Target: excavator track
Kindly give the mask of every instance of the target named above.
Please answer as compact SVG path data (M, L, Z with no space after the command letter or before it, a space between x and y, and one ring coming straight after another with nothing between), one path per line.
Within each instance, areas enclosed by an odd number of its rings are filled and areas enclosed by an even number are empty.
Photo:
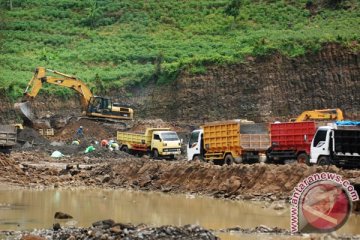
M123 121L112 119L102 118L98 117L80 116L81 117L76 117L77 121L78 121L82 119L87 119L93 121L100 122L105 124L118 125L118 128L122 130L126 130L130 128L129 124Z

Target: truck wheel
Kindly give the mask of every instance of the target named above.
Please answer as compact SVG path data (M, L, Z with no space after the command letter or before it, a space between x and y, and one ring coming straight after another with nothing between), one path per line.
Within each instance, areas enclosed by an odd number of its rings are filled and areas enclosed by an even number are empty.
M159 153L157 149L154 149L153 152L153 157L154 159L158 159L159 157Z
M309 165L309 157L306 153L302 153L298 155L297 158L297 162L301 164L305 164Z
M234 163L234 159L231 154L227 154L229 155L226 155L224 161L226 165L232 165Z
M11 154L11 150L13 149L9 148L5 147L6 148L0 148L0 153L2 153L6 155L10 155Z
M129 153L129 150L127 146L124 146L120 149L124 152Z
M325 156L321 156L318 160L318 165L323 166L330 165L331 163L329 158Z

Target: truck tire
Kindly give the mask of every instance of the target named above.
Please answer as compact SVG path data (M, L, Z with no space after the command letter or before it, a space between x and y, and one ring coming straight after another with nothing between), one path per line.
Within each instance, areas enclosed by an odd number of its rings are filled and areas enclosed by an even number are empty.
M298 155L297 158L297 162L301 164L305 164L309 165L310 164L309 160L309 156L305 153L302 153Z
M5 148L0 148L0 153L2 153L6 155L10 155L11 153L11 149L12 151L11 147L3 147Z
M229 154L225 156L224 163L227 165L232 165L234 163L234 159L231 154Z
M326 166L331 165L331 161L330 161L329 157L325 156L320 156L322 157L319 157L318 161L318 165L322 166Z
M159 157L159 153L157 149L154 149L153 152L153 157L154 159L158 159Z
M129 148L125 145L120 149L124 152L129 153Z

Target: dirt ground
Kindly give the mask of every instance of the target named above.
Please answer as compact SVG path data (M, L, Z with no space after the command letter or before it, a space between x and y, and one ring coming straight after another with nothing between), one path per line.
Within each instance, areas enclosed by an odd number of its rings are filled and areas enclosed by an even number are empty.
M358 187L360 183L360 171L341 169L334 166L327 167L311 166L296 163L279 165L259 163L255 164L243 164L227 166L221 166L203 162L187 162L183 156L174 161L162 160L154 160L147 157L136 157L120 151L110 151L94 143L103 139L114 139L117 130L120 130L115 126L109 126L83 119L83 120L71 122L67 127L56 131L56 135L51 137L43 137L34 129L26 128L19 135L20 142L10 156L0 155L0 184L13 187L20 187L41 189L46 188L71 188L78 187L121 188L148 191L159 191L167 193L187 193L235 200L244 199L287 202L295 186L303 179L312 174L325 171L340 174ZM145 120L132 123L131 132L142 132L148 127L168 127L179 132L189 132L196 127L184 124L164 122L160 120ZM77 129L80 125L84 127L85 138L80 139L81 145L71 145ZM83 153L89 144L94 144L96 151L87 154ZM56 150L66 155L61 158L51 158L51 153ZM85 231L80 229L72 232L76 234ZM360 211L359 204L355 204L355 210ZM45 237L47 232L41 232Z
M294 187L303 179L311 174L324 171L337 173L354 183L360 183L360 170L343 170L334 166L326 167L315 166L309 167L305 165L295 164L276 165L272 164L244 164L229 166L219 166L209 163L185 161L185 156L178 157L178 161L153 160L146 157L139 158L120 151L110 151L95 144L103 139L115 139L118 125L109 125L84 119L78 121L72 121L64 128L57 130L55 136L43 137L34 129L26 128L19 133L20 143L9 157L1 156L0 162L3 166L0 170L0 181L26 187L37 186L47 187L56 186L86 186L131 188L139 190L203 194L216 197L235 199L246 198L272 200L289 198ZM197 127L181 123L165 122L160 119L132 121L130 132L143 132L148 127L166 127L179 132L188 132ZM71 145L77 129L83 125L85 137L80 139L80 145ZM60 158L50 158L51 153L57 150L66 156ZM95 146L95 151L87 154L83 152L91 144Z
M81 152L72 156L66 156L60 159L51 158L48 153L37 149L30 152L14 152L10 157L0 156L0 182L6 182L12 185L26 187L73 187L77 186L123 188L129 188L148 191L158 191L176 193L188 193L206 195L215 197L235 199L247 199L270 200L288 199L294 187L303 179L311 174L324 171L337 173L354 183L360 183L360 171L354 170L343 170L333 166L329 167L309 166L298 164L275 165L271 164L244 164L228 166L221 166L199 162L190 162L183 160L174 161L160 160L151 160L146 157L138 158L119 151L114 153L104 149L96 150L88 154Z

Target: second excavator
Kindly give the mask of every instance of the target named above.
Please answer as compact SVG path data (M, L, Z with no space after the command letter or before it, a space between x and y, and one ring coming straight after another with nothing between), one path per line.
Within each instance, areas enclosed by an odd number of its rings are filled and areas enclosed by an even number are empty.
M42 87L45 83L66 87L74 90L79 93L82 107L82 113L92 119L109 120L115 122L119 120L133 120L133 109L121 106L120 104L112 102L110 98L92 95L92 93L85 83L74 76L69 75L53 70L42 67L37 67L32 78L29 82L26 89L21 103L16 103L15 108L19 109L27 121L33 122L35 116L30 106L30 102L36 97ZM46 73L51 73L56 76L48 75Z
M290 119L291 122L295 122L314 121L340 121L344 120L344 115L341 109L337 108L333 109L325 109L313 110L305 111L302 113L296 118Z

